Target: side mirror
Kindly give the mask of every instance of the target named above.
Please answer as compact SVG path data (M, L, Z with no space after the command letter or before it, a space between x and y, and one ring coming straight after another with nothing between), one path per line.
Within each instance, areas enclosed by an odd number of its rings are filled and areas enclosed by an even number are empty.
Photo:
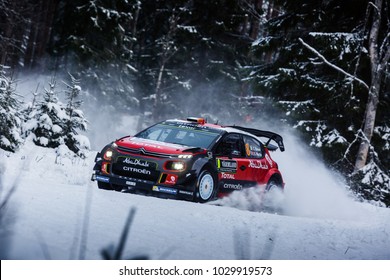
M275 151L279 148L278 147L272 144L268 143L269 144L265 145L266 148L271 151Z

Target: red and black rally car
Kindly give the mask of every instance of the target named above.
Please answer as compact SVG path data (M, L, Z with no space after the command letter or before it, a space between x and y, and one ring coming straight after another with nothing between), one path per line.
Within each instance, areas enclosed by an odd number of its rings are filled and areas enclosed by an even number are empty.
M208 123L202 118L189 118L185 120L167 120L156 124L140 132L134 136L127 136L106 145L96 157L92 180L97 182L99 188L120 191L141 191L157 195L174 196L178 198L200 202L205 202L225 195L234 191L252 187L259 187L267 191L272 188L284 188L284 183L277 164L271 157L269 152L278 149L285 151L282 136L272 132L236 126L224 126ZM278 146L271 144L271 140L275 141ZM260 138L267 138L265 143Z

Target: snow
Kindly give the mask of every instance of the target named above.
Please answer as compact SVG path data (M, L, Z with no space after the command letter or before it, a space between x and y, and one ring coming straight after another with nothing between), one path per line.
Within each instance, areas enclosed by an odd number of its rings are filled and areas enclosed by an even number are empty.
M12 146L10 141L4 136L1 136L0 138L0 142L4 144L2 145L8 146L6 147L10 147Z
M332 174L293 137L287 136L285 140L286 152L274 152L273 156L278 162L286 183L284 202L285 208L282 214L262 211L257 206L258 200L250 193L235 193L229 198L218 202L219 206L214 202L203 204L132 194L101 190L90 180L95 152L90 152L85 159L72 157L70 153L36 146L28 142L16 154L0 150L0 183L0 202L4 201L12 186L17 186L2 214L0 233L0 259L102 259L101 250L116 246L130 209L136 210L124 251L124 259L142 255L152 259L221 259L299 259L303 260L318 259L390 259L390 209L377 207L367 203L356 202L336 176Z
M191 26L177 25L177 28L184 30L190 33L198 33L198 32L195 26Z
M42 137L37 138L39 139L39 143L44 146L47 146L49 142L49 139L45 137L42 136Z

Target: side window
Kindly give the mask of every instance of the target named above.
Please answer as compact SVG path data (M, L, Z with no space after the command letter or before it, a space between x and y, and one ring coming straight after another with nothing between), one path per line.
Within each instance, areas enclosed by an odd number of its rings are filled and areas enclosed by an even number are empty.
M223 156L231 156L242 157L242 151L241 138L239 134L230 134L226 136L222 139L222 140L218 145L215 151L216 155Z
M244 139L245 149L245 153L246 157L253 158L260 158L264 157L264 150L263 150L261 142L252 137L248 136L244 136L243 139Z

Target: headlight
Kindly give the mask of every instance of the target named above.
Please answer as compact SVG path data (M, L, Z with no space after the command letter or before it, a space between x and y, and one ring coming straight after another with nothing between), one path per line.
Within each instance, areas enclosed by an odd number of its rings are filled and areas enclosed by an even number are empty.
M185 168L186 167L184 162L180 161L168 161L165 165L165 169L175 171L183 171Z
M109 160L111 160L113 153L114 152L110 149L107 149L105 153L104 154L104 159Z

